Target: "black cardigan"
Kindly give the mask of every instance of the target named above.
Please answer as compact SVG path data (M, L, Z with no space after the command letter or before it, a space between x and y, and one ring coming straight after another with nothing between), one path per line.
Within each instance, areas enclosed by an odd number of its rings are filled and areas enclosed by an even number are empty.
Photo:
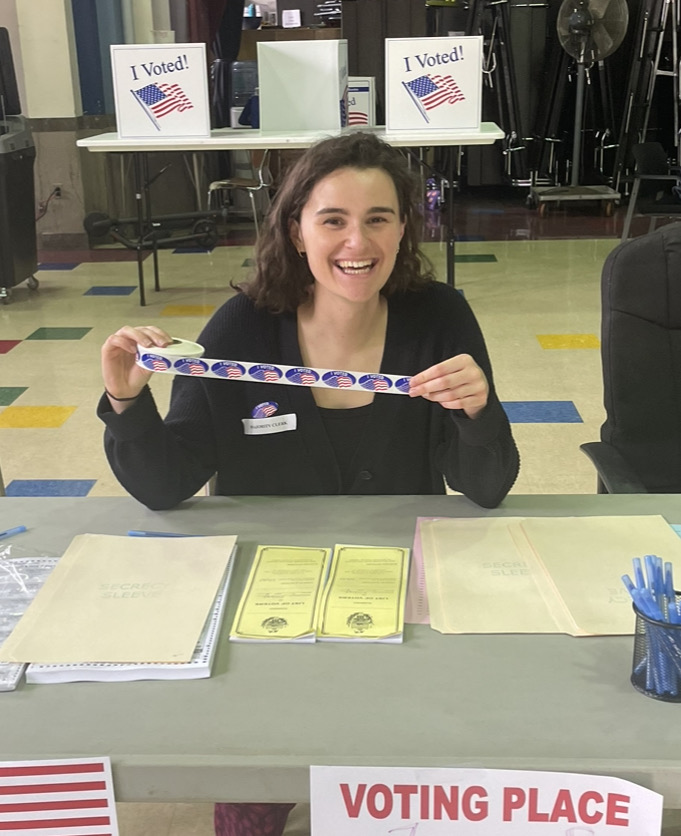
M194 494L217 472L217 492L222 495L311 495L340 493L340 472L311 391L305 387L177 376L174 380L170 410L163 422L147 388L135 404L119 416L112 411L105 395L99 403L98 414L106 424L105 449L112 469L123 486L142 503L155 510L170 508ZM376 392L372 409L352 464L355 475L350 494L444 494L443 475L450 486L484 507L495 507L504 497L517 477L519 458L506 416L495 394L490 364L482 335L470 307L459 293L447 285L432 282L424 291L389 297L387 334L380 372L410 376L461 352L471 354L484 371L491 387L488 404L474 421L460 411L447 410L424 399ZM276 315L255 308L251 300L240 293L226 302L212 317L198 338L208 358L302 366L295 315ZM297 430L263 435L245 435L241 419L251 417L254 406L270 400L279 404L278 415L296 414Z

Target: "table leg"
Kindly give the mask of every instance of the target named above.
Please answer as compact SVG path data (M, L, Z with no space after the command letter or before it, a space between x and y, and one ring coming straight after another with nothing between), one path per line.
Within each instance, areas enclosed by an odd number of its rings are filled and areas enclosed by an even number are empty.
M144 175L142 158L146 155L142 152L134 152L135 197L137 210L138 229L137 246L136 250L137 254L138 278L140 301L140 306L145 306L144 270L143 263L143 244L145 221L144 186Z
M447 233L446 266L446 283L455 288L455 244L454 221L454 190L453 186L454 178L454 167L453 163L454 155L454 146L447 146L448 162Z
M150 181L148 165L148 156L144 153L143 159L144 196L145 200L145 208L147 224L147 228L150 233L153 233L150 190ZM154 277L154 287L155 291L160 291L158 256L158 248L154 243L152 247L152 258Z

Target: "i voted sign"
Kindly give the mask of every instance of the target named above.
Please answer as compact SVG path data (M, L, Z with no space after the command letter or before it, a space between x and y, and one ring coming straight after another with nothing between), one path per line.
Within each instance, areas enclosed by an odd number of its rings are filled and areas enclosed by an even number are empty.
M312 836L387 836L395 833L410 836L514 836L660 836L663 800L659 794L619 778L569 773L455 768L434 769L311 766L310 785Z
M408 38L386 39L386 126L388 131L403 130L480 130L481 120L482 68L482 36L462 36L460 37Z
M118 136L122 139L177 137L208 137L210 133L210 121L205 44L156 44L114 45L110 46Z

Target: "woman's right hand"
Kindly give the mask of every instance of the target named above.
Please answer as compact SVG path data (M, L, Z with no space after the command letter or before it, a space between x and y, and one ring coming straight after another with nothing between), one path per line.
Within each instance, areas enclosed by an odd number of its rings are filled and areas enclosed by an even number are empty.
M163 347L171 343L172 339L166 332L155 326L125 326L107 338L101 349L101 365L105 389L110 396L111 406L118 412L123 411L140 393L153 373L138 366L135 362L138 344L150 348L154 346ZM115 399L124 399L123 403Z

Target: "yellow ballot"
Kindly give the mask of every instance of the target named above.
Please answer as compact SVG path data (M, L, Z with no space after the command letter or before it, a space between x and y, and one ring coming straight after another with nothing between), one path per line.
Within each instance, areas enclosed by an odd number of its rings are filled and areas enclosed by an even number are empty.
M231 641L279 641L314 642L322 589L327 576L331 550L324 548L269 546L259 546L239 604L230 635Z
M409 549L393 547L382 547L337 545L334 551L329 581L324 591L318 633L319 640L356 641L378 641L401 642L403 634L404 614L409 561Z

